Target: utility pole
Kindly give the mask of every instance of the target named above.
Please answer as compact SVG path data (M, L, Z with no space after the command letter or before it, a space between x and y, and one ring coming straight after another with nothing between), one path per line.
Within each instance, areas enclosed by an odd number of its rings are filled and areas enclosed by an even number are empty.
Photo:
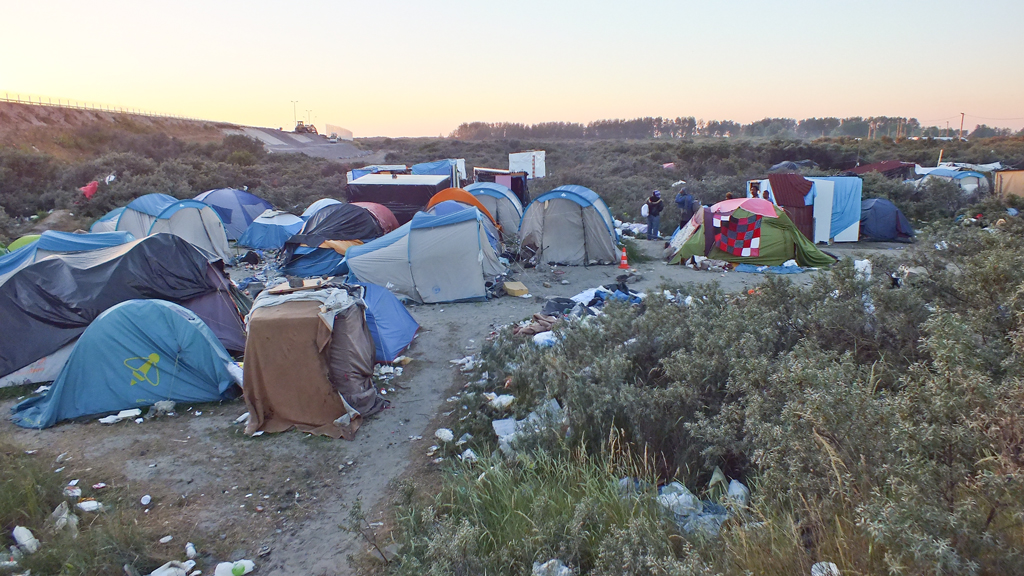
M291 101L293 104L293 126L298 124L297 123L297 116L296 105L298 101Z
M961 118L960 131L959 136L962 141L963 138L963 129L965 113L961 112Z
M307 115L307 123L310 123L311 121L311 110L306 109Z

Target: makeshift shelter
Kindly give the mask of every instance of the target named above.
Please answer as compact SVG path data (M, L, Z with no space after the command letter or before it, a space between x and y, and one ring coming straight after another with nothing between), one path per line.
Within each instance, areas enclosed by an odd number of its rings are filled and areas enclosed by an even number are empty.
M889 178L899 178L906 179L911 178L914 172L915 164L911 162L905 162L894 160L888 160L869 164L857 166L846 171L847 174L856 175L861 175L873 172L879 173Z
M506 272L488 238L487 217L476 208L469 208L442 217L420 212L409 222L393 232L366 244L349 248L346 257L351 282L376 284L387 288L401 298L428 303L486 299L486 281Z
M350 183L357 179L370 174L393 174L408 175L410 172L409 168L403 164L399 165L370 165L351 170L347 174L347 183Z
M541 195L526 207L519 231L522 251L535 253L540 261L571 265L606 264L618 262L619 254L613 218L605 202L592 190L579 185L567 185L552 190Z
M158 401L168 400L184 403L211 402L237 397L237 385L228 368L231 358L212 332L196 314L176 304L160 300L128 300L106 310L82 334L53 385L44 395L23 401L14 408L13 421L24 428L47 428L60 421L152 405Z
M393 362L411 343L417 332L419 325L400 301L386 288L373 284L358 284L364 288L363 299L366 305L365 315L375 346L375 362Z
M500 184L488 182L477 182L466 187L465 190L474 196L487 210L501 227L503 233L507 236L516 234L523 216L523 207L517 196L507 187Z
M479 167L474 167L473 172L473 179L475 183L495 183L509 188L516 196L519 200L521 205L525 206L529 204L531 197L528 186L530 175L527 171L520 171Z
M824 267L832 264L835 260L822 252L796 228L783 209L764 199L750 198L738 198L721 202L697 212L688 223L674 234L669 244L673 251L669 260L670 264L684 263L695 255L729 262L771 266L780 265L793 258L802 267Z
M245 355L243 391L249 414L246 433L285 431L293 427L308 432L351 439L360 423L360 419L381 409L385 404L377 395L372 379L375 348L364 314L364 305L359 287L332 288L320 290L303 290L280 294L265 290L256 300L248 322L249 334Z
M24 267L8 277L0 287L0 354L0 376L5 376L55 352L82 334L88 325L104 311L121 302L134 299L162 299L179 303L199 314L229 350L244 350L245 333L241 323L240 305L247 309L246 301L231 285L220 268L209 261L210 256L179 237L168 234L156 234L127 244L78 253L54 255Z
M914 183L918 186L922 186L926 184L931 180L938 179L952 182L957 185L964 194L983 193L988 191L989 185L987 178L982 173L968 170L964 171L946 168L931 169L924 177Z
M178 200L166 194L149 194L137 198L127 205L118 220L115 230L131 232L137 239L163 232L176 235L226 261L230 258L228 241L223 222L217 212L207 204L196 200Z
M294 275L329 275L337 273L343 257L349 248L382 236L383 230L372 213L364 207L349 203L329 205L319 210L306 220L301 229L286 242L283 258L285 274ZM317 266L311 266L313 259L317 262ZM322 253L335 251L336 255Z
M52 255L85 252L113 246L123 245L136 239L128 232L114 232L79 234L55 231L44 231L36 241L0 258L0 286L12 275L27 266Z
M837 176L833 177L814 177L806 178L798 174L770 174L767 179L747 182L747 194L751 197L768 192L768 198L779 206L784 207L794 224L806 237L816 243L845 242L857 242L859 231L860 205L864 182L858 177Z
M295 215L281 211L267 210L256 218L237 241L235 245L264 250L279 250L283 248L287 240L300 231L303 225L303 220Z
M13 252L36 241L41 237L37 234L31 234L22 236L10 243L7 248L9 252Z
M433 195L450 186L451 177L443 175L368 174L350 181L347 188L349 201L353 203L372 202L386 206L396 218L399 224L403 224L411 220L416 213L424 208Z
M806 159L807 160L795 161L784 161L776 164L769 168L769 172L796 172L801 169L812 168L817 168L818 164L812 160Z
M997 197L1004 199L1010 196L1024 197L1024 170L1009 170L1003 171L995 172L993 176L994 184L994 191Z
M446 175L451 177L450 183L454 186L458 186L467 176L465 163L465 159L444 159L436 161L417 164L410 166L410 172L414 175Z
M89 231L95 233L106 232L115 232L118 219L125 208L123 207L119 207L107 213L92 224Z
M207 191L197 195L194 199L209 205L217 212L221 219L228 239L233 240L239 239L254 220L267 210L273 210L273 206L268 202L246 191L226 188Z
M904 215L890 200L874 198L861 201L861 207L860 234L862 238L874 240L889 241L910 241L915 233L909 221Z
M341 201L333 198L324 198L316 201L309 205L304 211L301 216L304 221L321 209L327 206L341 203Z

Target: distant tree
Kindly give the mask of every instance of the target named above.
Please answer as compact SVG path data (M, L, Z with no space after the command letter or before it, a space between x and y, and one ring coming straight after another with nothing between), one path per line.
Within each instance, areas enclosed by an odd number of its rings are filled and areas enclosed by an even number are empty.
M975 129L969 135L971 139L980 138L986 138L1000 136L1009 136L1012 134L1012 130L1008 128L993 128L983 124L979 125L976 125Z

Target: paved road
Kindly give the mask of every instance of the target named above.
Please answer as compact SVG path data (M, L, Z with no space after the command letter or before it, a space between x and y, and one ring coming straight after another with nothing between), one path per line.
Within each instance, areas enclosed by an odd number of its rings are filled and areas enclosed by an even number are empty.
M310 156L335 160L352 160L370 156L372 152L359 149L350 142L340 141L335 144L329 143L326 137L310 134L298 134L269 128L243 127L238 129L228 130L228 134L242 134L262 141L268 152L273 153L301 153Z

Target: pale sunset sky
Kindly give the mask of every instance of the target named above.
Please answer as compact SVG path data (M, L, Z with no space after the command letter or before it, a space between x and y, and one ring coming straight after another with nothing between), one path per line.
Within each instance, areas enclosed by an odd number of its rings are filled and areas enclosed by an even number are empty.
M350 128L358 136L437 136L466 121L511 122L577 121L645 116L679 116L748 122L768 117L911 115L926 125L957 126L964 111L968 130L979 124L1024 128L1024 1L752 1L436 1L264 1L184 0L173 2L50 0L39 2L2 0L3 32L0 36L0 92L87 101L259 126L292 128L294 99L300 119L310 115L321 131L325 122Z

